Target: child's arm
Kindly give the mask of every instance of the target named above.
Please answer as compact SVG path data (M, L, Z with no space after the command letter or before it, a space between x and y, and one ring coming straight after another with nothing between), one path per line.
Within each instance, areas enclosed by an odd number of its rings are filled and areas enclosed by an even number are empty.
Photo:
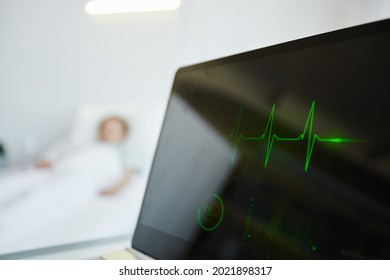
M131 170L125 170L122 177L117 183L110 187L101 191L100 194L103 195L113 195L117 193L123 189L128 183L130 180L132 174Z

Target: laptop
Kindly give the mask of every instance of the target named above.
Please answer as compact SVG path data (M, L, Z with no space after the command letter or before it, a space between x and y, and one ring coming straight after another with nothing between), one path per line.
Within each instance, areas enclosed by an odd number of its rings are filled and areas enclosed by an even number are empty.
M177 259L390 259L390 128L390 20L383 20L268 47L179 69L176 74L172 89L131 248L121 252L123 258L130 252L134 258ZM118 257L117 253L102 257L108 259Z

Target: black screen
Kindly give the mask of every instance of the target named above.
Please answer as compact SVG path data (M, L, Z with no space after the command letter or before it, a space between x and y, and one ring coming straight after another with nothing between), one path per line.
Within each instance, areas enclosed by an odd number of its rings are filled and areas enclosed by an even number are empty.
M214 258L251 259L390 259L390 167L389 130L390 110L389 106L390 84L390 19L320 35L180 69L176 76L162 129L133 243L134 247L156 258L169 259L210 259Z

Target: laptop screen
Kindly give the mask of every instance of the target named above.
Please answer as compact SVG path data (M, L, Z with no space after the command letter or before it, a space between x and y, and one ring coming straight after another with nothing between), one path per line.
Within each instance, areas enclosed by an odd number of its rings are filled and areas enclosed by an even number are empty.
M290 42L180 69L176 75L165 117L133 243L133 247L156 258L165 259L390 259L390 134L389 130L390 62L390 19Z

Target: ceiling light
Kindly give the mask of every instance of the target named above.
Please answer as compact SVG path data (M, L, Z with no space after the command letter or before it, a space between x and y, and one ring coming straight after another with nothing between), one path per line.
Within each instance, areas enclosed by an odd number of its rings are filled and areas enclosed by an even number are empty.
M154 12L157 11L170 11L175 10L179 8L181 4L181 0L95 0L93 1L89 1L85 6L85 10L87 14L94 15L106 14L127 13Z

